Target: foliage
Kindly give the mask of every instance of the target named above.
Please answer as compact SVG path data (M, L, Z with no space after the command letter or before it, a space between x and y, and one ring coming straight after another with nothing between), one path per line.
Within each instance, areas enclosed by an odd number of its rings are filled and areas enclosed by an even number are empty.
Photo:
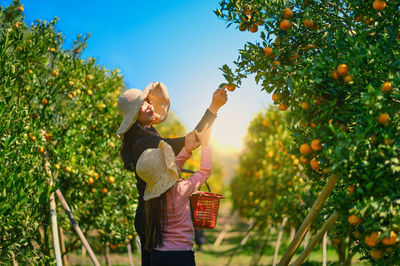
M399 31L400 1L396 0L386 2L378 0L359 1L355 0L338 1L299 0L283 1L252 1L232 0L220 2L220 8L214 12L226 22L237 24L240 30L250 29L251 25L263 26L260 36L260 42L248 43L240 50L235 72L225 65L222 69L228 81L240 85L243 78L253 74L264 90L274 94L274 100L282 111L288 110L291 121L291 128L295 141L290 150L299 157L303 155L304 173L316 185L323 183L332 174L339 176L339 181L323 212L330 215L336 209L342 217L331 234L344 240L350 236L349 246L353 253L358 252L373 263L398 263L400 255L399 245L384 244L383 238L391 233L399 234L399 193L397 188L400 181L399 167L400 147L399 113L400 103L399 85L400 51ZM302 144L312 144L313 139L317 148L306 154L301 154L299 149ZM367 239L374 232L380 232L379 237L372 246ZM351 224L347 219L353 214L362 220L360 224Z

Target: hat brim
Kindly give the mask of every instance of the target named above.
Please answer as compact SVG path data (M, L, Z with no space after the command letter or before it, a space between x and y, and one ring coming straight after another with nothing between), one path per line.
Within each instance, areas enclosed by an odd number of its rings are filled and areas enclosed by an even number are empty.
M145 201L153 199L159 197L169 189L174 186L177 182L178 181L177 177L170 172L165 172L160 181L155 184L154 186L146 185L146 189L145 189L143 198Z
M120 126L117 131L117 135L121 136L123 134L127 132L133 125L136 121L142 104L147 97L150 91L143 91L140 95L140 104L136 104L132 106L132 107L125 115L122 122L121 122Z

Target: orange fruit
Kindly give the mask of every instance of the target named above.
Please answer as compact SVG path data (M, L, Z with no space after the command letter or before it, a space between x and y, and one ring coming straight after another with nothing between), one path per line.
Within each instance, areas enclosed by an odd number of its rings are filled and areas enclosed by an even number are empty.
M286 111L288 108L288 106L284 103L283 102L279 104L278 108L282 111Z
M271 158L274 156L274 153L271 151L268 151L267 155L270 159Z
M380 113L379 117L377 119L378 123L382 124L383 125L387 125L388 122L390 118L388 113Z
M94 76L93 78L93 75L89 74L87 75L87 79L92 80L93 80Z
M379 0L375 0L373 3L373 8L376 10L383 10L386 6L386 2L384 1Z
M239 30L242 31L246 31L247 27L245 23L241 23L240 25L239 23Z
M355 189L355 186L353 185L349 185L351 186L347 186L349 187L347 188L349 193L349 195L353 194Z
M50 141L52 136L51 134L47 133L45 133L45 139L48 141Z
M310 125L310 127L315 128L316 126L317 125L313 122L311 122Z
M54 53L56 50L55 48L50 48L50 52Z
M296 60L299 56L300 55L296 52L294 53L290 56L289 55L289 60L292 62Z
M274 66L272 67L275 68L275 66L280 66L281 65L279 61L275 60L272 62Z
M39 153L43 153L44 152L44 148L41 146L40 145L37 149Z
M251 6L245 6L243 10L243 13L248 16L251 16L253 14L253 10L252 10Z
M343 79L345 83L349 83L353 81L353 79L351 75L346 75Z
M52 76L57 77L58 75L58 74L57 70L52 70L51 75L54 75Z
M385 93L391 91L393 88L392 84L390 82L386 82L384 83L383 83L381 87L381 91Z
M93 91L89 89L87 92L88 95L92 95L93 93Z
M378 242L378 238L380 234L380 231L379 233L377 232L372 232L371 234L365 237L365 239L364 239L366 244L370 247L374 247Z
M301 144L300 149L300 153L303 155L307 155L311 154L312 151L310 145L306 143L302 143L304 144Z
M106 188L102 188L101 191L101 193L106 194L108 191L108 189Z
M305 19L304 22L305 27L309 28L310 30L314 25L314 24L312 20L313 19Z
M339 76L346 76L348 73L349 69L347 65L345 64L340 64L337 68L337 72Z
M228 84L230 85L226 85L227 90L230 91L234 91L235 89L235 85L233 84Z
M360 232L358 231L356 231L353 233L354 237L358 239L360 236Z
M18 11L23 12L24 11L24 7L23 6L19 6L18 9Z
M280 29L284 31L288 31L286 30L290 29L291 25L291 22L287 19L283 19L280 23Z
M316 160L317 159L313 159L310 161L310 165L312 169L318 172L320 171L320 161Z
M69 166L68 166L64 169L68 172L71 172L72 170L73 169Z
M94 183L94 179L91 177L90 177L87 182L88 182L89 185L92 185Z
M111 175L108 179L108 183L111 184L115 182L115 178L112 176Z
M360 225L362 220L361 219L361 218L355 215L352 215L348 216L348 222L353 225L357 226Z
M319 139L315 139L314 140L313 139L311 143L311 147L314 151L318 151L322 150L323 146L322 148L321 141Z
M395 244L397 239L397 235L394 231L390 231L390 235L389 239L386 235L382 240L382 243L385 245L393 245Z
M250 26L249 29L250 32L254 33L258 31L258 26L255 24L254 24Z
M75 48L74 51L75 54L79 53L79 49L77 48Z
M301 104L301 108L304 110L308 110L310 108L310 104L307 102L302 102Z
M300 157L300 161L302 164L306 164L310 161L303 155L301 156Z
M114 148L115 146L114 142L109 142L109 144L108 144L110 148Z
M286 8L285 10L284 8L283 14L282 14L285 19L288 19L292 17L293 15L293 13L291 9L290 8Z
M45 97L42 101L42 104L45 105L49 102L48 101Z
M334 80L338 80L339 78L338 72L337 71L333 71L332 73L331 71L331 76Z
M371 257L375 259L381 259L383 256L383 251L380 249L372 249L370 252Z
M269 47L265 47L264 49L264 53L266 57L269 57L273 51L273 49Z

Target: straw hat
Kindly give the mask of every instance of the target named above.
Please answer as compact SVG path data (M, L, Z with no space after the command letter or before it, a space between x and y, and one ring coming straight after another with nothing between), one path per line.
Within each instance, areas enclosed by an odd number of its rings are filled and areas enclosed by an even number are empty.
M136 165L136 173L147 183L143 199L148 200L158 197L170 188L177 182L179 178L177 166L175 160L175 155L171 146L165 142L161 140L157 148L146 149L139 158Z
M121 124L117 131L117 135L121 136L123 134L128 131L131 126L136 122L141 106L145 99L148 98L154 109L155 120L154 124L158 124L166 119L170 105L170 99L168 93L167 87L161 82L152 82L143 91L136 89L129 89L120 96L118 100L118 107L119 111L123 117Z

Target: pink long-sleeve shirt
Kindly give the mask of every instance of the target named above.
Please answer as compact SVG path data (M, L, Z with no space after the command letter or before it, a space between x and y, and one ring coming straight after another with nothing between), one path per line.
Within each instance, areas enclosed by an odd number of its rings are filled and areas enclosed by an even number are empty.
M189 178L185 180L181 179L168 191L166 196L167 220L163 237L163 245L154 249L163 251L182 250L193 250L193 242L194 228L192 223L189 199L192 193L198 189L208 178L211 174L212 163L211 162L211 150L207 147L201 147L201 166L199 171L194 174ZM180 172L186 160L190 158L191 155L187 153L184 147L175 159Z

